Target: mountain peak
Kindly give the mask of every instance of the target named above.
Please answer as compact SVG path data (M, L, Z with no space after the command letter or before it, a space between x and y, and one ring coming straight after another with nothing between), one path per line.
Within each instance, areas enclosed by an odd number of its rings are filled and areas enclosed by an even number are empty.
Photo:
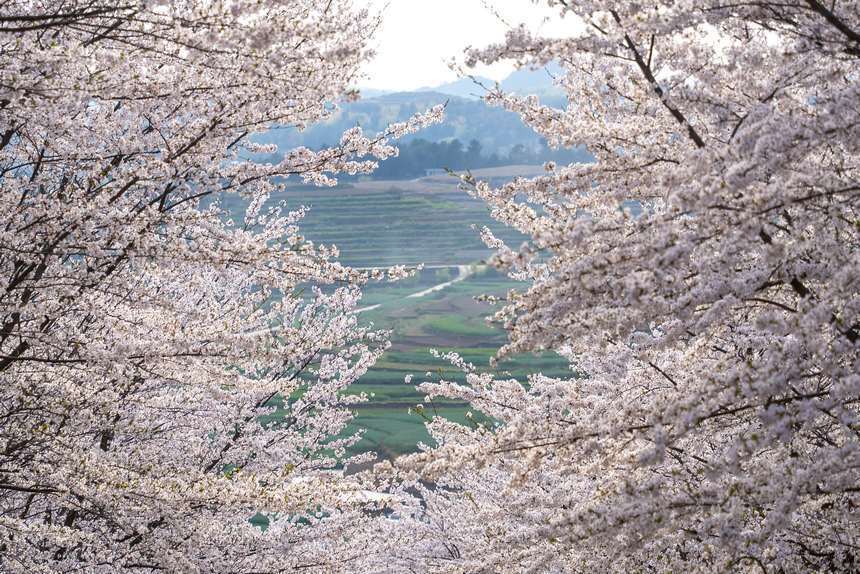
M556 94L561 95L562 91L554 83L555 79L564 74L563 69L555 62L551 62L543 66L532 68L523 68L515 70L499 83L503 91L521 94ZM411 90L382 90L367 88L361 90L362 96L366 98L373 98L388 94L401 93L432 92L474 100L481 98L486 89L491 89L497 84L494 80L480 76L471 76L434 86L426 86Z
M493 80L479 76L475 76L457 79L456 81L446 83L436 86L419 88L413 91L424 92L433 92L471 99L479 99L483 94L485 90L482 85L488 88L492 87L496 84Z

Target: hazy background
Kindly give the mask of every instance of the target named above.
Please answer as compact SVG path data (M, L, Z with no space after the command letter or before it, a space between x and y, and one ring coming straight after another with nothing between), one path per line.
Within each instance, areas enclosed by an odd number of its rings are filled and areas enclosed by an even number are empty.
M546 22L547 17L555 15L556 10L548 8L544 2L536 4L529 0L507 0L503 1L481 0L370 0L368 4L372 10L382 13L383 21L372 45L378 54L367 68L367 77L360 87L393 91L407 91L457 80L456 74L446 64L453 58L461 58L466 46L482 47L502 40L507 30L522 23L532 30L538 30L550 35L570 35L578 24L572 19L551 18L555 22ZM510 64L497 64L490 67L482 66L476 69L476 73L494 80L502 80L514 70Z

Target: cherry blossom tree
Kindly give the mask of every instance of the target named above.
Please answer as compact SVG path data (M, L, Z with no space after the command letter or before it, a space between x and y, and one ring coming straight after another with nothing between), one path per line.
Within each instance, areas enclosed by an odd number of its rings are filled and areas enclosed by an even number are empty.
M542 105L536 98L489 91L485 100L513 111L555 146L584 144L597 160L592 164L546 165L546 174L495 188L463 175L463 186L489 204L495 218L530 237L522 247L504 245L485 229L484 240L497 251L493 262L527 283L509 294L495 316L510 333L499 355L552 349L571 360L572 376L562 381L536 374L527 381L497 380L451 355L452 363L468 373L465 384L432 379L420 385L429 401L438 396L468 400L476 413L472 426L435 419L428 425L438 445L387 469L418 488L424 501L399 527L402 544L392 557L405 567L436 572L853 571L860 567L860 351L860 163L860 3L810 0L778 2L551 0L571 31L568 37L543 37L515 27L501 44L469 51L466 64L512 61L523 67L559 62L566 73L556 79L569 95L565 110Z
M356 461L345 453L359 437L344 433L355 397L341 395L387 347L386 335L360 326L353 313L362 282L385 273L361 273L338 264L334 247L315 246L298 233L303 210L269 198L287 177L327 186L338 173L364 173L395 152L390 140L439 119L437 108L371 137L354 128L332 149L287 151L279 164L252 163L253 154L276 151L249 138L275 124L297 129L326 118L356 80L376 19L347 0L117 0L11 0L0 3L0 460L0 568L5 572L279 572L296 568L345 571L362 550L348 530L369 519L355 490L361 486L328 470ZM248 522L257 512L269 522L264 530Z

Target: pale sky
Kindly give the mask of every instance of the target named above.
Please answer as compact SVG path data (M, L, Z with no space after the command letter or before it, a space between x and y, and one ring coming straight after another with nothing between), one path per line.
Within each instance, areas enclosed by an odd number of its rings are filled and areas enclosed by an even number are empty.
M461 58L465 47L470 45L478 47L502 41L509 26L525 23L532 29L555 33L571 21L562 21L542 2L537 5L528 0L365 0L377 11L382 10L383 22L372 44L378 56L365 69L366 78L360 85L367 88L397 90L408 90L426 86L432 86L457 79L457 75L448 68L447 61L454 57ZM475 73L500 81L513 70L511 66L503 64L476 69ZM555 22L545 23L546 16L554 16ZM489 6L499 15L494 15Z

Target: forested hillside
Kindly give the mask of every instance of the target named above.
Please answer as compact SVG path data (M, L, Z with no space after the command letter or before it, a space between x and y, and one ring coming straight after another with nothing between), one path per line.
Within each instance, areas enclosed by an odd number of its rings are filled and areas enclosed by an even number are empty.
M488 106L483 100L470 99L437 92L404 92L388 94L373 98L340 104L327 121L321 122L301 131L291 126L279 126L264 134L257 136L256 141L277 144L280 151L300 146L316 149L336 144L345 130L359 125L366 133L376 133L385 129L388 124L403 121L416 113L437 105L447 103L444 122L422 131L419 135L403 138L403 144L419 139L436 142L458 139L466 149L473 139L480 145L481 153L486 156L506 157L514 147L519 145L526 150L540 150L543 145L543 139L522 123L517 114L495 107ZM563 107L564 101L559 98L553 98L553 105ZM280 158L280 152L265 159L274 161ZM430 164L421 167L444 167ZM482 166L499 165L485 162Z

